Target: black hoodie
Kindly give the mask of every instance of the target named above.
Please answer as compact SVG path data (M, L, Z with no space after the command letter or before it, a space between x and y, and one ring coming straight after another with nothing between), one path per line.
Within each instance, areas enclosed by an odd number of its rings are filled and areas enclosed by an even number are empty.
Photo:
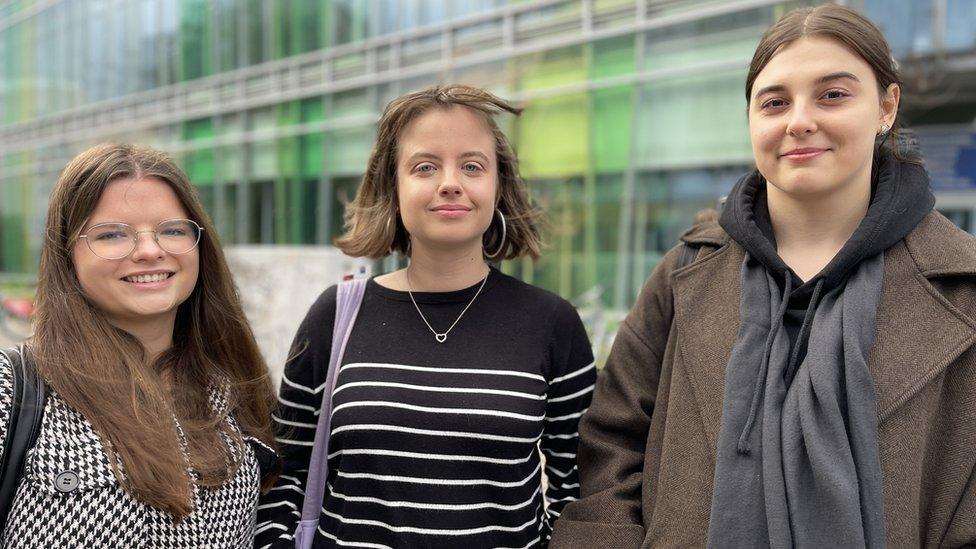
M756 171L745 176L736 183L729 195L719 221L725 231L772 274L782 289L786 276L792 277L792 289L784 323L791 340L791 349L799 343L800 348L796 359L803 360L807 334L804 318L809 318L808 310L817 308L817 303L811 303L815 288L823 280L822 286L817 295L823 295L833 288L843 283L854 267L863 260L882 252L907 236L933 208L935 200L930 190L928 175L919 163L900 161L888 152L879 156L872 169L872 199L866 214L855 231L837 254L817 275L804 282L787 266L778 254L769 216L764 178Z

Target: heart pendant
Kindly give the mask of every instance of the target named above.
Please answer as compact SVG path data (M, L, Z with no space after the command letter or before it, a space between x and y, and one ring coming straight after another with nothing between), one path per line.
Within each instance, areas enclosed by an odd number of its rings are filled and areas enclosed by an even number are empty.
M437 333L439 334L435 334L435 339L436 339L438 343L443 343L445 342L447 338L447 334L445 333Z

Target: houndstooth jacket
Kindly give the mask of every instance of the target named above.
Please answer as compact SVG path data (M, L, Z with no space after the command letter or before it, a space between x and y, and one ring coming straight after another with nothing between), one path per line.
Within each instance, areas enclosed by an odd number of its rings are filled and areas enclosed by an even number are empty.
M256 440L247 436L242 463L234 477L218 488L194 487L194 511L177 525L169 514L135 500L119 485L93 426L53 391L49 390L40 433L35 446L27 454L24 476L18 489L6 524L0 537L0 549L42 548L249 548L253 546L253 534L260 480L260 471L255 451L271 451ZM0 445L5 442L13 392L11 367L0 353ZM211 393L211 403L219 410L226 402L221 391Z

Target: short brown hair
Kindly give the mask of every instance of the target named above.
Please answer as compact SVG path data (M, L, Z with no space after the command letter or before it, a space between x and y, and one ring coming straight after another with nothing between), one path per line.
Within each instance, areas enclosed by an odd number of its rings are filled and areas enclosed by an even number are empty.
M902 85L895 61L890 48L883 34L877 26L863 15L847 7L831 4L826 4L816 7L798 8L787 13L764 33L756 49L747 74L745 89L747 105L751 104L751 94L755 80L770 61L781 49L801 38L809 36L820 36L830 38L845 46L869 65L878 83L879 94L883 97L891 83ZM901 160L918 161L918 154L909 140L900 136L897 129L899 125L897 117L891 131L891 141L881 139L878 144L882 151L892 151Z
M495 122L494 115L504 112L519 115L523 109L514 106L483 89L459 84L432 87L398 97L388 104L378 124L377 138L355 199L347 207L345 215L345 233L334 242L346 254L357 257L381 258L393 252L409 255L409 237L398 215L397 182L397 159L400 139L407 125L422 114L436 108L445 109L460 105L482 114L493 135L498 166L498 201L496 207L506 218L506 236L503 244L501 223L495 215L483 239L486 251L502 250L491 259L511 259L526 255L538 259L540 252L540 239L537 225L540 213L528 196L525 185L519 173L517 157L507 138Z

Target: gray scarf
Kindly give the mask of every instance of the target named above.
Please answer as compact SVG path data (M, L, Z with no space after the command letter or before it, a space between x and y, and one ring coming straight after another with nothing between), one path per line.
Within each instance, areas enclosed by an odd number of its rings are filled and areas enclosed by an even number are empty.
M845 281L818 299L823 281L814 290L798 341L809 335L806 357L797 361L799 345L791 353L788 333L782 323L791 289L788 275L782 293L774 277L756 260L747 255L741 273L740 329L727 368L708 540L709 547L885 547L885 533L875 389L866 362L873 343L876 314L882 283L884 261L882 253L861 261Z

